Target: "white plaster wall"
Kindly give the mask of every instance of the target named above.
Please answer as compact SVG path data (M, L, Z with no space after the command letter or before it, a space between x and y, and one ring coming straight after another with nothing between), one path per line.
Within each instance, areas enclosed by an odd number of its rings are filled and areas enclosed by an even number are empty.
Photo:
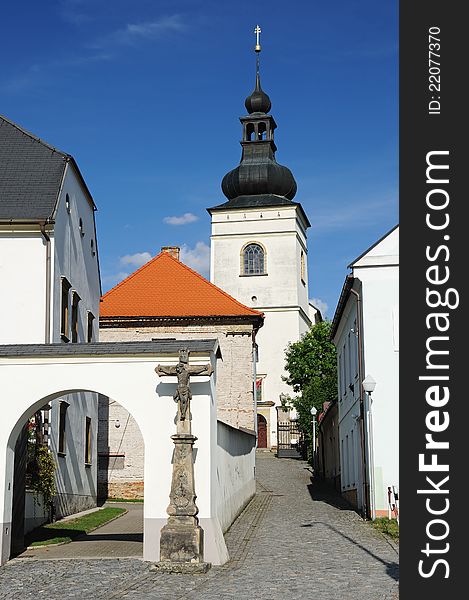
M50 447L53 452L56 462L56 481L57 495L55 506L58 518L94 507L97 502L97 439L98 417L97 394L81 391L73 394L64 395L51 403L52 409L50 415ZM70 404L66 412L65 429L65 455L58 455L59 407L59 401L64 400ZM85 464L85 458L86 417L91 418L91 463Z
M156 364L174 364L176 356L140 357L114 357L42 359L30 359L0 358L0 401L4 407L0 432L0 509L2 521L2 561L8 560L10 539L14 446L18 433L30 414L42 406L46 400L61 394L65 391L92 390L114 399L133 415L142 433L147 459L145 463L145 496L144 513L145 525L144 558L148 560L159 560L159 531L166 521L172 470L171 462L173 447L170 437L175 431L175 405L173 397L177 377L157 377L154 370ZM227 560L226 548L216 513L216 409L214 377L194 376L191 385L193 397L191 405L193 432L196 437L195 479L199 516L206 529L207 550L206 559L217 565ZM209 360L215 366L215 359L207 355L191 360L191 364L206 364Z
M399 303L399 230L396 229L353 264L354 286L361 296L363 319L362 327L363 347L363 379L369 374L376 380L376 387L371 399L365 394L364 398L366 422L367 454L371 492L372 514L388 512L387 487L395 485L399 489L399 354L398 325ZM335 338L338 356L339 398L339 427L341 459L341 474L342 492L351 490L351 469L359 469L358 480L358 504L360 508L363 502L360 447L356 441L360 434L356 417L360 414L359 405L360 385L355 355L355 344L352 329L357 330L357 304L355 296L351 295L346 303ZM346 435L351 440L352 430L355 443L346 453Z
M357 504L360 509L363 504L363 478L360 423L359 419L360 413L360 385L358 371L358 339L356 335L357 330L357 305L355 296L351 295L344 310L335 340L338 362L338 385L339 443L341 478L341 491L347 495L356 490Z
M46 261L46 245L38 227L28 230L18 228L0 229L0 344L27 343L43 343L45 339Z
M94 211L73 168L69 165L66 170L62 189L57 208L54 232L54 266L53 279L52 342L60 342L61 282L62 275L67 278L73 288L80 295L78 328L79 342L87 341L87 311L91 311L95 318L94 327L95 337L93 341L98 341L100 288L98 265L97 245L95 232ZM70 212L67 211L65 201L67 193L70 199ZM84 235L82 236L79 229L80 218L82 219ZM95 255L92 254L91 241L93 241Z
M218 420L217 427L217 514L223 531L225 532L255 493L255 456L256 440L255 435L236 429Z
M374 473L375 503L375 510L387 510L387 487L393 485L399 487L399 354L394 338L395 316L399 301L398 267L387 267L378 269L356 269L355 274L362 279L363 301L364 363L364 375L372 375L376 382L376 388L372 395L372 403L370 412L372 423Z
M66 277L81 299L78 306L78 342L87 342L87 314L89 310L95 316L93 341L97 341L99 334L99 310L100 288L96 239L93 207L73 167L69 164L66 169L57 207L53 235L52 307L51 330L51 340L56 343L61 342L61 277ZM97 491L97 433L98 427L97 394L81 392L73 396L67 396L59 399L67 401L70 405L67 411L66 428L67 451L65 456L57 456L56 482L58 491L57 510L59 515L70 514L96 505ZM58 445L58 400L52 401L50 444L56 454ZM85 465L84 457L85 447L85 417L91 417L92 421L91 429L92 437L91 451L92 455L91 466ZM82 220L84 236L80 231L80 218ZM69 211L66 205L67 193L69 198ZM93 250L90 246L93 239Z
M232 211L228 213L217 213L212 216L211 256L212 263L211 281L244 304L255 308L270 306L297 306L302 300L304 309L307 314L307 297L299 299L300 281L300 248L306 248L306 241L298 223L295 208L283 208L278 209L252 210L246 212ZM266 253L266 275L245 277L241 275L241 251L248 242L257 242L264 246ZM257 296L257 302L252 301L253 296Z

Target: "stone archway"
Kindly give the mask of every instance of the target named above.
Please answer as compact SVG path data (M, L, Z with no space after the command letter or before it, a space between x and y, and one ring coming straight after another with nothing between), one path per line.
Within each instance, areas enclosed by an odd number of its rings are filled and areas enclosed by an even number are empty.
M267 423L266 419L263 415L259 414L257 416L258 441L257 446L259 448L267 448Z
M182 345L190 350L192 364L206 364L209 360L215 369L218 350L217 340L160 340L153 342L0 346L0 402L2 406L2 422L0 428L0 533L1 563L6 562L10 555L15 444L20 432L30 415L52 400L79 391L94 392L114 399L130 413L138 424L143 438L145 450L144 560L159 561L159 545L160 531L167 521L166 509L171 485L173 445L170 438L174 431L175 408L173 396L175 384L160 381L154 371L156 364L173 364ZM213 383L208 376L195 376L191 386L193 398L191 409L194 434L198 437L195 470L200 521L205 530L206 544L206 560L216 564L223 564L228 557L221 527L214 509L212 482L216 481L216 406Z

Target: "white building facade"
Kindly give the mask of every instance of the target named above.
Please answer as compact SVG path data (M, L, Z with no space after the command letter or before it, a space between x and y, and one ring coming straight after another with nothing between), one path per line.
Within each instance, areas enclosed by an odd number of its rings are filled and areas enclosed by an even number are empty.
M98 335L100 284L94 213L94 202L74 160L71 156L52 147L5 118L0 116L0 280L2 287L0 298L0 344L70 343L95 341ZM47 422L45 434L55 459L57 494L55 509L57 517L96 506L96 461L97 403L95 394L81 392L61 397L47 404L43 415Z
M338 358L339 438L342 494L355 506L372 518L388 515L399 489L399 395L398 391L399 377L399 229L396 227L350 265L352 272L346 279L334 318L332 332ZM362 383L367 376L376 381L376 389L370 394L364 391Z
M292 389L281 379L285 374L285 351L289 343L297 341L311 327L311 314L315 312L308 299L307 246L307 230L310 224L301 204L291 201L296 193L296 183L290 170L276 162L274 135L276 124L269 112L270 100L261 88L258 72L255 90L244 102L249 115L240 118L243 127L242 154L240 165L224 177L221 188L228 199L226 203L207 209L211 215L211 281L244 304L265 313L264 327L257 334L258 358L256 366L259 446L273 447L277 445L277 408L280 404L280 394L292 394ZM266 430L265 439L261 428L262 424Z

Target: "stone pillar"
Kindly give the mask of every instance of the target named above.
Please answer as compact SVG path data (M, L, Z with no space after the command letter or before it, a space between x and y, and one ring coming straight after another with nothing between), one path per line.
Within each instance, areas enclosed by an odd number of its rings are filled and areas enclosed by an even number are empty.
M193 446L197 438L189 433L179 433L170 437L175 445L173 459L173 468L170 498L170 503L167 509L169 517L167 523L161 530L160 547L160 562L154 565L155 570L178 573L205 573L211 565L203 561L204 553L204 540L203 531L198 522L194 479Z

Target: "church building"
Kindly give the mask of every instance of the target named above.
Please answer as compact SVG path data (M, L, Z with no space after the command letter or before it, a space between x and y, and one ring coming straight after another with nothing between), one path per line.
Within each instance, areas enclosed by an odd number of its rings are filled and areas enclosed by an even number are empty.
M291 388L283 381L286 348L289 343L298 341L316 319L317 310L308 301L307 230L311 225L301 203L293 201L297 190L296 182L290 170L276 162L274 134L277 125L270 111L272 102L261 87L259 68L259 42L256 46L257 64L255 88L245 101L247 115L240 118L242 129L242 154L240 164L223 178L222 190L228 201L207 209L211 216L211 281L244 304L265 313L265 324L257 336L257 394L259 447L277 447L277 409L280 405L280 394L292 394Z

